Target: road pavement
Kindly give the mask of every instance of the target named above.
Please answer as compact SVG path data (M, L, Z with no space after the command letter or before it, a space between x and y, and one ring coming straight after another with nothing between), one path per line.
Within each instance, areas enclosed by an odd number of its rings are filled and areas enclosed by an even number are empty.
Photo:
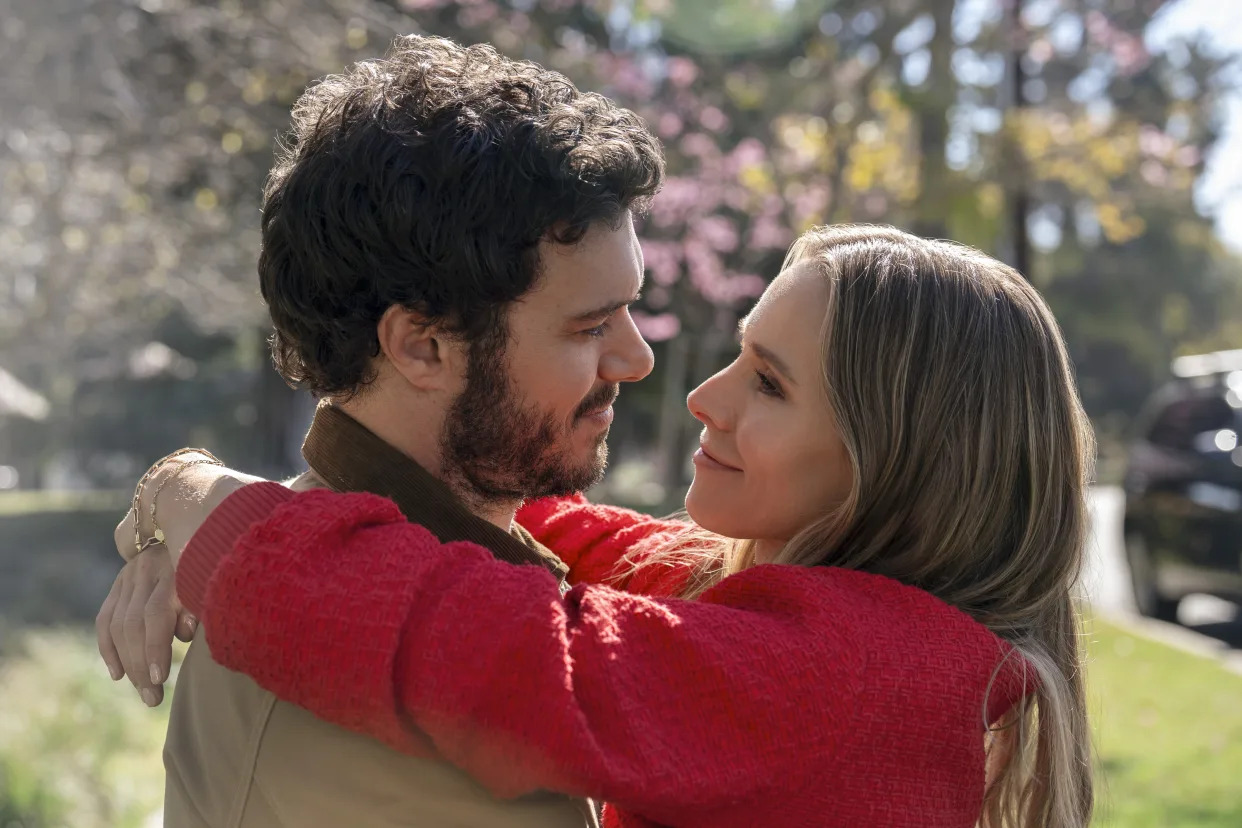
M1097 612L1133 626L1137 630L1185 649L1220 658L1231 668L1242 670L1242 611L1233 603L1208 596L1192 595L1183 600L1179 609L1179 625L1167 624L1137 617L1122 540L1122 521L1124 509L1124 492L1117 486L1099 486L1091 491L1090 504L1092 523L1083 578L1083 594Z

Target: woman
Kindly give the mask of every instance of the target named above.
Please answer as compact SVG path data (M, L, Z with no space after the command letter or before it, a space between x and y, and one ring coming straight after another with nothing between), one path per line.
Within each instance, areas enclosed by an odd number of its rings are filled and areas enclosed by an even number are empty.
M975 251L882 227L814 228L795 243L782 271L745 322L740 357L689 395L689 408L705 427L685 508L700 529L569 498L531 504L518 519L569 563L576 587L563 598L543 570L502 564L471 544L440 544L386 501L368 495L296 494L268 482L242 488L223 503L185 552L177 586L187 606L201 612L216 660L325 718L412 749L420 732L446 757L503 796L543 787L605 799L611 825L877 825L1081 828L1093 809L1089 741L1072 590L1081 566L1092 441L1059 331L1040 297L1015 271ZM163 518L198 526L202 507L160 502ZM244 535L238 515L268 515ZM373 588L360 612L360 584Z

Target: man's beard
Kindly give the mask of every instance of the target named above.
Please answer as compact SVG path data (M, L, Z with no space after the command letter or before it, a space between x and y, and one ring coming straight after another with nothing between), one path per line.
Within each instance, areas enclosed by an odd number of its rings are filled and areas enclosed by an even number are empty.
M449 410L441 445L444 478L467 501L497 502L576 493L601 481L607 462L606 432L601 433L597 445L585 462L572 457L573 425L567 426L534 405L524 405L506 372L503 343L482 341L471 344L465 388ZM604 409L617 397L617 386L611 384L591 393L575 411L573 424L583 415Z

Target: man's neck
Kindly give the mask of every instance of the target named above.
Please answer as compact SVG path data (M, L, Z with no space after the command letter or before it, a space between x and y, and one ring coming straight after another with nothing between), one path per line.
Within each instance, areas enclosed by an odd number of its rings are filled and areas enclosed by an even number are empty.
M445 484L471 512L506 532L511 530L514 516L520 502L497 503L484 500L471 491L465 491L460 483L445 473L439 437L443 432L444 424L443 414L429 411L423 406L394 404L391 400L382 399L376 389L374 394L364 394L352 400L332 403L378 437L416 462L425 470Z

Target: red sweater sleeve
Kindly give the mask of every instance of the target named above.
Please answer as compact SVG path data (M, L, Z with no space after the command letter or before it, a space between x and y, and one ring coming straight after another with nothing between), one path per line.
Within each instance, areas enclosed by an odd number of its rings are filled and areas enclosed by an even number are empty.
M684 535L691 526L687 522L653 517L629 509L590 502L581 493L572 496L544 498L528 502L517 513L516 520L540 542L559 556L569 567L568 580L572 583L604 584L628 591L649 594L675 594L691 572L689 566L644 570L635 578L626 575L621 559L632 551L638 554L676 544L679 535Z
M810 569L762 565L728 579L693 602L640 596L581 584L562 599L552 576L543 568L499 563L484 548L461 542L439 545L424 528L407 523L393 503L371 495L316 492L297 494L249 529L220 559L201 612L214 657L224 666L252 675L262 686L328 720L406 747L415 739L408 724L429 737L441 753L499 795L512 796L543 788L596 797L664 823L706 807L745 802L809 784L827 766L839 738L850 731L864 657L853 636L825 616L824 606L834 604L830 580ZM221 551L196 537L183 555L208 560ZM256 495L245 489L231 496L235 507Z

